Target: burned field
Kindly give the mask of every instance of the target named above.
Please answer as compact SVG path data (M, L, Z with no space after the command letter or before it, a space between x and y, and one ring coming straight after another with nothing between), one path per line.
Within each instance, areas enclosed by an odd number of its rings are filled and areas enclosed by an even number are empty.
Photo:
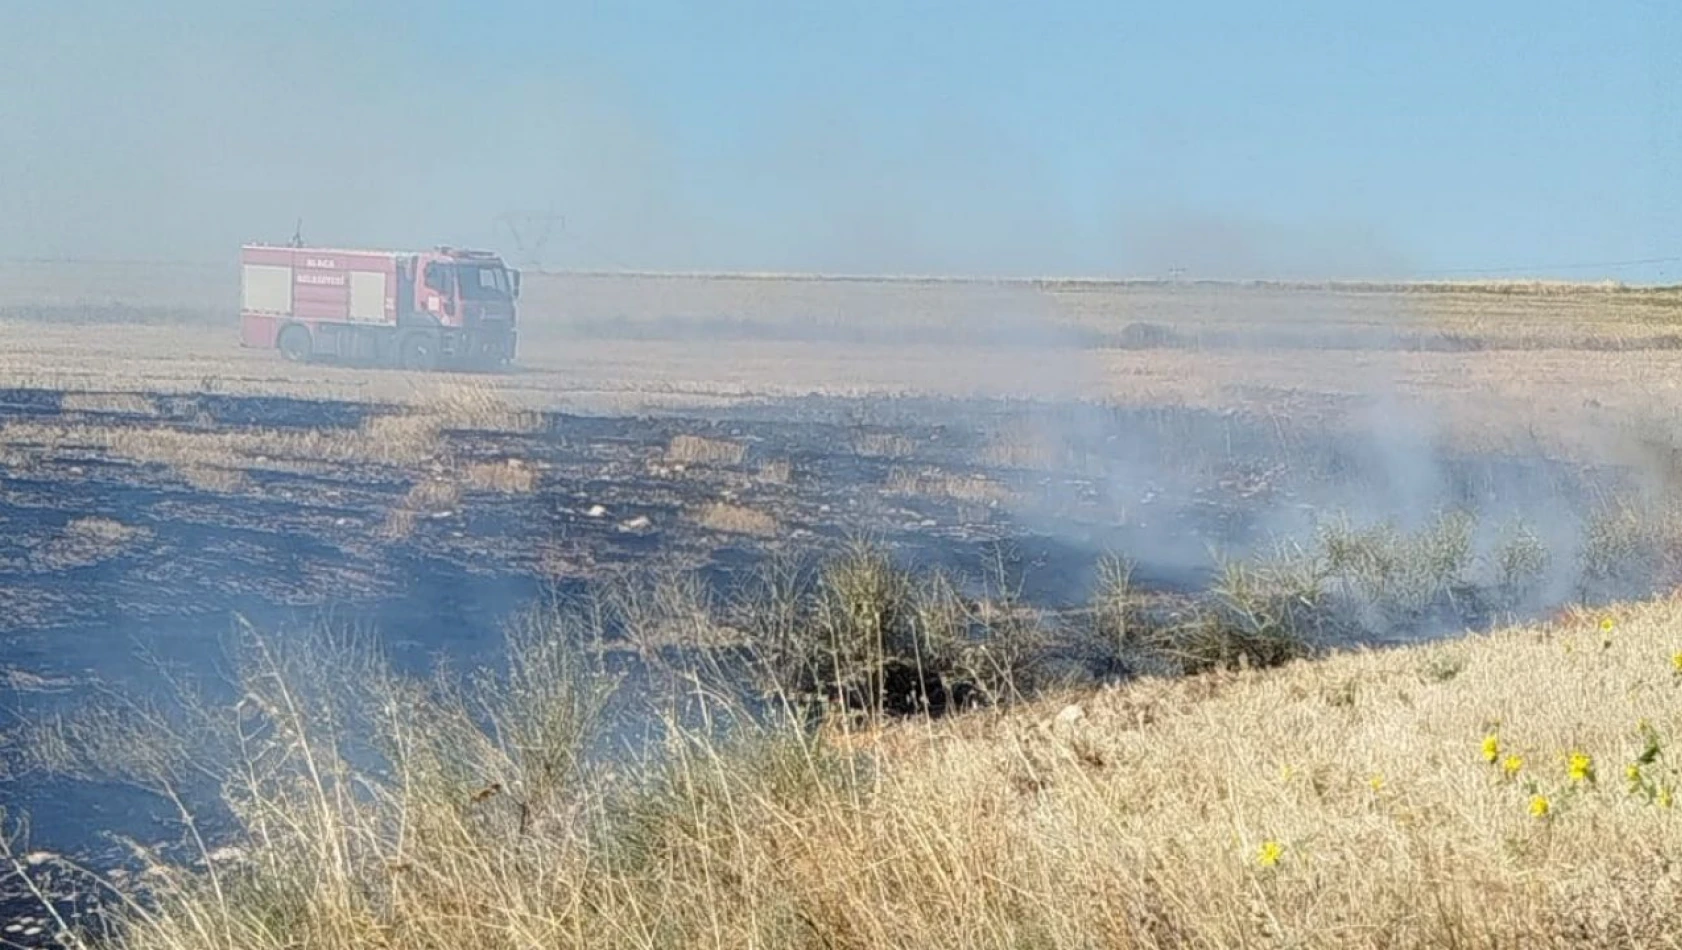
M1429 636L1573 602L1646 591L1669 571L1669 542L1648 510L1638 525L1608 500L1643 487L1635 474L1534 457L1454 457L1384 437L1291 429L1278 418L1229 412L952 400L789 400L713 412L615 417L526 413L471 387L435 404L405 407L287 398L15 390L0 394L0 603L7 705L31 708L135 675L137 658L201 668L236 618L267 628L335 622L373 628L387 648L420 666L436 653L470 665L494 654L505 615L542 597L571 597L656 577L694 577L722 601L776 563L834 557L862 540L912 572L948 571L964 597L1005 597L1039 611L1045 624L1084 628L1122 561L1135 632L1169 625L1214 593L1259 633L1301 620L1287 602L1337 595L1360 607L1314 629L1354 640ZM1086 677L1121 673L1130 666L1069 649Z
M1332 515L1418 524L1455 509L1508 519L1544 500L1573 499L1586 519L1593 492L1636 486L1627 472L1540 458L1419 456L1401 465L1391 433L1375 438L1289 430L1276 418L1180 409L1114 409L1019 402L799 400L689 415L594 417L525 412L471 390L454 403L417 409L280 398L12 391L0 395L0 458L5 467L0 568L7 608L0 627L14 646L92 625L333 609L416 628L411 636L430 644L449 643L467 606L502 606L552 587L575 592L637 572L698 572L722 590L769 558L830 553L851 540L868 539L909 565L970 571L1005 557L1029 601L1064 610L1088 597L1095 560L1108 553L1126 556L1147 589L1185 594L1208 586L1218 554L1253 556L1274 540L1303 539ZM384 612L394 601L414 603L414 619Z
M485 389L461 388L445 399L409 406L254 396L16 390L0 393L0 677L9 733L106 689L151 691L161 670L189 679L218 677L222 642L243 623L280 636L325 625L369 631L399 666L419 672L441 657L459 668L496 664L506 620L534 603L617 603L591 632L624 669L661 654L761 652L795 688L836 688L845 700L913 710L956 700L989 701L1048 685L1286 660L1311 648L1444 635L1589 601L1648 593L1675 578L1679 533L1651 470L1525 455L1457 454L1393 427L1373 434L1294 426L1275 414L1001 400L803 398L645 416L568 415L516 409ZM120 864L122 850L98 842L109 831L163 844L182 837L177 816L157 798L46 778L13 746L7 754L7 811L30 817L29 847ZM850 590L880 645L839 683L810 674L833 644L778 641L753 593L792 563L808 588L787 602L801 626L824 627L829 593ZM898 651L916 654L939 681L910 680ZM629 608L613 592L642 591L646 604ZM947 638L925 655L931 623Z
M975 435L945 426L893 427L764 418L595 418L454 407L435 412L253 397L108 397L15 391L5 396L5 518L6 634L14 637L88 624L311 607L354 609L429 590L441 611L448 602L506 602L550 582L578 588L633 568L704 572L719 582L766 555L821 548L853 534L869 535L921 561L1009 537L1010 470L974 459ZM416 635L444 643L452 617L438 615L439 632Z

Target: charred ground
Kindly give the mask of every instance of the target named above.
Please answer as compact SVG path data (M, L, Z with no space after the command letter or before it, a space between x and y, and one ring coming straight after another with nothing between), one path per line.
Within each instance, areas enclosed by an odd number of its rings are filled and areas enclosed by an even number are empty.
M950 571L973 597L1008 594L1057 637L1101 627L1109 554L1130 560L1123 615L1143 632L1248 631L1301 623L1348 640L1405 641L1547 612L1565 604L1649 593L1677 577L1676 447L1667 427L1632 428L1638 401L1665 417L1675 295L1531 290L1431 294L1048 287L1056 325L1010 317L1022 293L984 299L972 288L647 280L626 297L624 281L603 277L552 288L566 317L535 333L531 367L422 392L406 376L284 364L202 339L160 294L143 321L59 301L97 330L46 312L12 315L12 379L36 383L0 392L0 687L8 728L110 688L150 690L162 670L213 677L220 643L241 619L278 632L332 623L371 629L404 666L492 663L506 615L536 600L689 576L724 602L782 560L823 561L864 538L910 572ZM179 839L182 828L155 799L7 773L0 806L31 818L31 846L84 854L111 830L154 842ZM1130 671L1065 636L1054 658L1089 681ZM1426 299L1429 318L1397 325L1395 299ZM1288 603L1322 597L1338 611L1300 613ZM1481 432L1431 426L1464 413ZM1477 345L1415 343L1473 335Z

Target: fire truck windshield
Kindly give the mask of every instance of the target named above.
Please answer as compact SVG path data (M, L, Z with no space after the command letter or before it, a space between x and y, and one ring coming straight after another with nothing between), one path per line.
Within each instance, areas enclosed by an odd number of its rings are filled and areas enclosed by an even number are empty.
M458 264L460 289L463 298L474 300L506 300L511 298L511 283L507 270L500 266L486 265Z

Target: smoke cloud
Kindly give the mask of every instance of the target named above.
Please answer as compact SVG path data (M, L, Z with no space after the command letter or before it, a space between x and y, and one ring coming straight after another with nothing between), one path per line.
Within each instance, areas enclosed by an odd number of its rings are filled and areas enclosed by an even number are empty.
M1653 255L1666 227L1652 209L1674 208L1675 177L1644 152L1650 186L1594 213L1558 202L1557 186L1489 158L1498 128L1470 130L1451 116L1413 115L1409 131L1430 154L1414 159L1399 130L1334 95L1343 83L1372 80L1399 108L1436 100L1402 81L1413 67L1368 77L1355 54L1333 53L1311 22L1292 22L1297 50L1259 24L1245 41L1199 42L1180 22L1082 11L993 12L949 22L922 10L662 12L644 18L499 5L255 3L173 0L139 7L97 2L21 5L0 41L0 210L0 256L226 260L240 240L285 240L301 217L307 239L348 244L516 243L496 221L505 211L552 211L565 222L544 248L547 267L949 273L1229 277L1397 277L1443 265L1434 244L1490 259L1572 257L1599 239L1598 258ZM1604 146L1588 157L1539 139L1581 181L1626 150L1648 148L1675 102L1674 80L1653 60L1646 127L1574 128ZM1216 88L1201 71L1206 59L1247 78L1243 87ZM1502 89L1516 89L1536 58L1500 63ZM1502 99L1502 122L1525 111Z

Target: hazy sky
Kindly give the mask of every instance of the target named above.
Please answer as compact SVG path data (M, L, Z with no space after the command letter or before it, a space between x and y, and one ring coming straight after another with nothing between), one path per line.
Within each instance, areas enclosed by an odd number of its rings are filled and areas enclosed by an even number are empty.
M473 243L516 251L497 214L550 209L563 218L541 255L548 266L1147 275L1178 267L1195 276L1430 276L1510 269L1543 275L1682 280L1682 3L1648 2L1174 3L499 3L154 0L150 3L8 0L0 42L0 257L99 257L228 260L241 240L285 240L301 216L307 240L346 245Z

